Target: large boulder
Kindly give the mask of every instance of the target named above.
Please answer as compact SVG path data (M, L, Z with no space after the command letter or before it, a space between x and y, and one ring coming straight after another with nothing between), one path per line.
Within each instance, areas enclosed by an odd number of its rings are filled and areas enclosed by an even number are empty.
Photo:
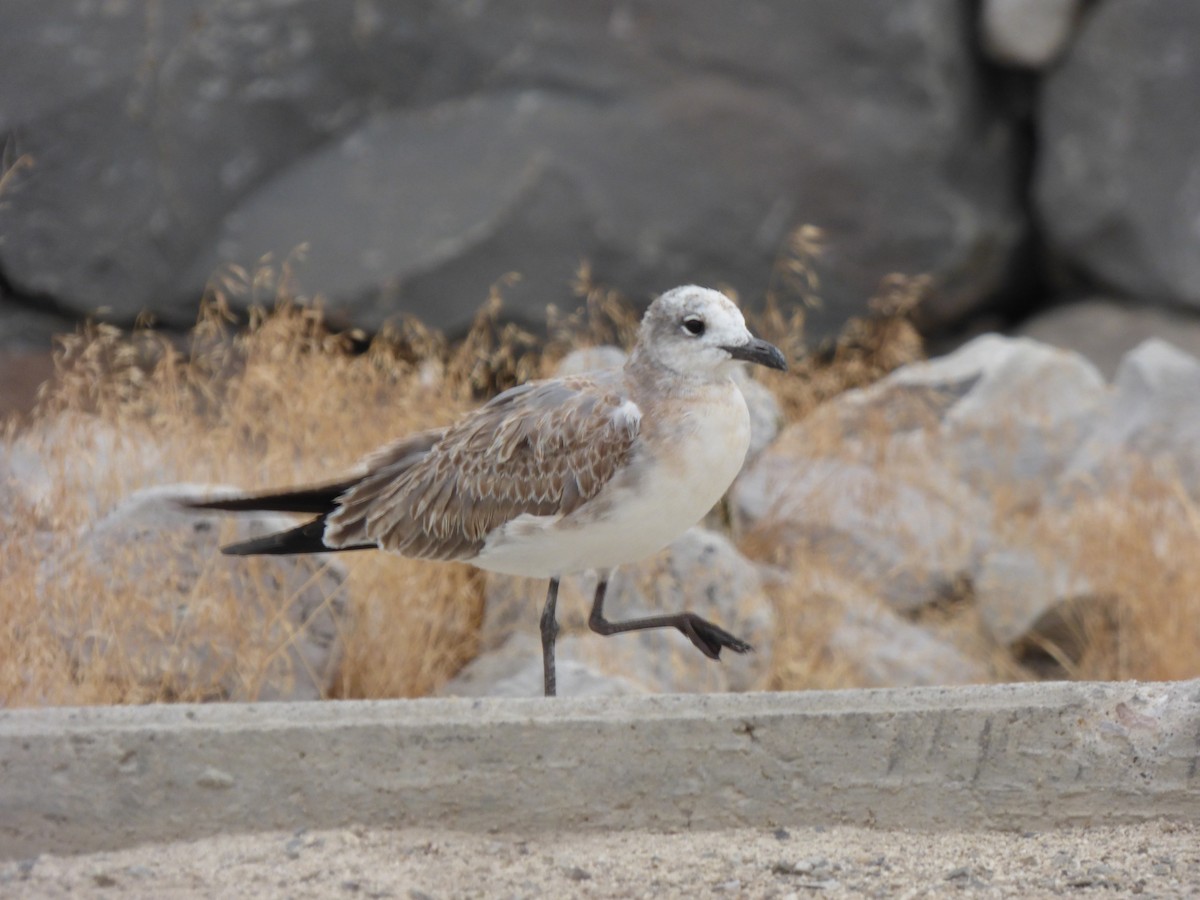
M818 590L828 593L840 610L828 633L827 646L833 666L846 671L856 685L867 687L887 687L981 683L990 680L990 673L985 661L974 659L966 652L932 631L906 619L846 579L825 577L819 580Z
M40 525L60 518L63 507L82 510L87 516L98 517L120 499L145 486L150 472L162 482L176 477L177 460L173 459L170 444L147 423L127 421L115 424L95 415L66 410L19 431L8 441L0 443L0 468L26 499Z
M980 612L981 623L987 634L1000 646L1012 647L1038 640L1048 640L1056 637L1065 609L1093 598L1093 586L1079 568L1077 551L1072 536L1061 532L1049 541L1045 533L1034 535L1030 527L1015 544L998 543L983 558L973 580L974 596ZM1060 522L1069 528L1070 520Z
M219 223L249 193L364 114L370 103L409 95L421 48L408 17L373 30L372 40L356 39L354 7L301 1L281 3L186 0L148 9L140 4L104 3L52 8L40 3L6 3L0 11L0 133L10 137L9 153L26 156L31 163L9 179L0 213L0 264L11 285L24 294L51 298L60 306L83 314L107 307L110 315L127 321L147 308L169 323L190 323L202 282L184 282L181 275L209 247Z
M1107 392L1099 372L1081 356L1027 340L984 335L944 357L904 367L866 389L845 392L788 429L738 478L731 493L735 522L765 558L828 566L836 571L853 571L896 611L912 611L953 594L972 573L992 541L993 525L1007 511L1038 503L1051 492L1106 406Z
M1017 330L1017 334L1048 344L1080 353L1095 365L1106 379L1113 379L1124 356L1147 339L1156 338L1168 341L1194 356L1200 354L1200 317L1180 309L1143 306L1104 297L1093 297L1050 308L1026 320Z
M823 305L809 320L815 334L828 330L862 306L884 275L896 270L933 273L942 289L924 311L935 322L967 313L1001 284L1019 228L1010 126L990 108L969 40L972 8L955 0L897 0L880 13L834 0L729 5L711 0L611 7L545 2L470 4L438 0L406 4L185 0L160 6L106 3L54 8L24 1L0 5L0 131L33 163L10 178L0 213L0 269L13 289L79 312L104 307L125 321L147 308L169 323L189 322L205 280L220 262L254 266L267 251L282 256L307 243L299 286L328 294L330 308L369 328L400 311L415 311L437 326L463 326L497 277L516 269L525 277L508 291L509 309L540 322L547 303L569 301L571 277L580 259L590 259L594 275L639 300L681 282L728 283L751 301L763 296L790 229L807 221L825 228L831 251L821 266Z
M904 367L860 395L847 397L846 404L894 410L913 405L918 397L928 412L927 424L933 425L930 443L908 441L903 431L897 437L898 443L916 443L929 457L986 496L1008 493L1016 501L1034 502L1049 490L1106 408L1109 393L1098 369L1081 355L1027 339L985 334L941 358Z
M987 507L963 487L947 482L935 490L928 482L916 481L857 462L805 455L786 434L776 445L766 451L735 484L731 494L735 523L762 557L794 567L814 566L852 573L873 587L890 608L910 612L948 596L974 564L980 539L989 526Z
M1098 420L1074 455L1066 472L1071 489L1081 488L1094 492L1127 485L1134 476L1150 474L1169 483L1177 483L1194 499L1200 499L1200 360L1161 339L1151 339L1141 344L1123 358L1114 381L1111 410ZM1070 503L1069 491L1061 502Z
M1200 216L1200 118L1196 114L1196 99L1200 92L1200 6L1190 0L1157 0L1151 3L1110 1L1095 4L1065 58L1045 81L1038 118L1040 152L1036 178L1036 202L1052 252L1099 284L1139 300L1200 306L1200 264L1196 224Z

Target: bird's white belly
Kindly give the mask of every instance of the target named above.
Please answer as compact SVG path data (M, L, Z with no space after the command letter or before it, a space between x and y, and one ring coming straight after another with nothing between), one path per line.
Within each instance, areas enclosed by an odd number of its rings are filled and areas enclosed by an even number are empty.
M653 555L695 524L719 501L743 465L749 442L749 417L739 390L725 402L705 408L705 414L683 417L670 432L674 440L647 447L595 497L568 517L526 515L513 520L490 537L482 552L472 563L487 570L532 577L553 577L594 569L608 569Z

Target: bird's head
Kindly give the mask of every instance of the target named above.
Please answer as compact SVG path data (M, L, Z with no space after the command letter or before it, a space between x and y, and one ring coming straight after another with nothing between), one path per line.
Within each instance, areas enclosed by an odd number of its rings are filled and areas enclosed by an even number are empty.
M742 313L730 298L716 290L689 285L673 289L661 295L649 307L643 319L631 363L646 361L679 374L712 379L728 377L733 366L740 360L786 371L786 362L781 352L772 344L754 337L747 327Z

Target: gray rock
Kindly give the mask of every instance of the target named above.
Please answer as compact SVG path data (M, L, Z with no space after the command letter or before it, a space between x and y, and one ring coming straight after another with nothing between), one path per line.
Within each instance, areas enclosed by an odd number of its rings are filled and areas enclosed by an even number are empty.
M1111 410L1092 427L1088 439L1076 452L1066 473L1075 488L1097 489L1122 484L1142 469L1168 482L1178 481L1195 498L1200 498L1200 361L1162 340L1152 339L1139 345L1122 360L1114 383Z
M664 551L638 564L619 568L610 582L604 612L610 622L689 609L755 646L755 652L741 656L725 651L717 663L705 657L676 629L645 631L604 637L591 633L586 624L596 583L595 575L575 576L562 580L558 604L560 627L564 635L582 635L577 658L604 672L617 672L650 689L677 692L745 691L758 686L771 660L774 614L764 591L763 574L722 535L698 527L691 529ZM488 575L481 643L485 652L503 646L513 634L537 636L546 587L545 581L494 575ZM534 652L540 667L540 652Z
M966 313L1002 281L1019 228L1009 126L982 103L977 66L964 35L972 10L956 0L892 3L884 16L825 0L806 4L679 2L609 8L547 3L470 5L434 0L416 6L187 0L147 14L138 4L87 4L53 12L39 4L5 4L0 18L0 126L37 165L13 178L0 211L0 268L16 290L78 312L105 306L125 320L147 307L171 324L189 323L205 280L219 261L253 266L268 251L278 260L303 242L310 248L298 285L329 295L328 308L370 328L403 309L450 329L464 325L495 279L515 269L525 277L506 293L512 312L541 322L547 302L563 302L579 259L590 259L596 278L640 299L680 282L729 283L750 299L762 297L789 229L805 221L820 224L835 251L821 265L823 308L809 319L813 334L825 333L863 305L884 275L896 270L932 272L944 288L924 312L934 322Z
M767 545L767 551L812 562L814 555L837 571L851 571L873 586L892 609L903 611L919 608L950 592L972 572L991 541L998 500L1011 504L1039 503L1055 486L1106 403L1106 390L1099 372L1080 356L1032 342L985 334L946 357L902 368L869 388L844 393L802 421L788 428L736 482L731 495L736 526Z
M458 675L439 690L439 696L486 697L521 697L544 696L544 677L540 642L536 637L514 633L501 647L481 655L466 666ZM581 655L581 646L588 638L566 637L556 642L556 675L558 696L571 697L603 697L620 696L662 689L657 685L643 685L611 669L605 669Z
M140 490L45 559L39 570L39 588L51 625L81 671L139 686L149 698L178 696L240 700L317 700L330 694L340 659L345 600L341 566L319 557L228 558L217 553L220 542L292 526L295 522L278 514L239 516L234 524L220 514L186 510L178 505L178 498L216 495L222 490L213 486L178 484Z
M980 10L980 31L983 49L995 62L1029 69L1044 69L1056 60L1065 49L1080 15L1082 0L984 0Z
M1095 600L1095 592L1088 578L1076 569L1071 553L1070 531L1057 532L1059 540L1051 542L1044 540L1013 546L997 547L985 555L973 581L975 599L982 623L992 639L1002 646L1017 647L1035 641L1051 642L1067 656L1077 656L1085 635L1077 629L1073 632L1069 625L1076 608Z
M17 136L11 151L31 156L35 164L10 182L0 214L0 232L9 238L0 249L0 262L13 285L24 293L53 297L62 307L85 313L104 306L126 321L147 307L169 322L189 324L202 283L185 283L180 276L210 242L216 226L238 200L363 114L374 101L411 92L415 70L412 31L402 20L376 28L356 20L355 8L296 0L283 4L187 0L148 12L137 4L89 4L54 10L39 4L7 4L0 16L0 54L6 75L0 82L0 131Z
M174 478L172 455L152 433L148 425L127 422L118 427L95 416L76 413L62 413L18 432L6 446L0 447L10 477L41 519L52 519L56 514L56 506L65 498L97 516L110 504L144 486L147 473L154 473L166 480Z
M49 354L52 348L54 335L73 333L77 329L75 320L58 312L48 310L32 309L27 306L6 302L0 286L0 360L9 354L21 352L31 353L35 352ZM49 372L43 377L49 377Z
M25 508L24 498L6 470L4 452L0 447L0 525L6 534L13 534L14 521L16 517L31 514ZM7 567L7 560L0 564L0 571Z
M1200 197L1195 174L1200 161L1200 119L1194 113L1200 86L1200 6L1190 0L1161 0L1153 3L1103 2L1094 5L1063 62L1045 79L1038 116L1040 157L1036 177L1036 204L1054 253L1095 282L1138 299L1200 307L1200 255L1196 251L1196 222L1200 214Z
M936 487L858 462L796 455L786 436L765 452L735 483L731 493L733 512L740 531L753 531L753 538L767 558L792 560L794 564L852 573L863 583L870 584L893 610L914 611L947 595L973 567L989 522L988 507L964 487L950 480Z
M1125 401L1128 405L1124 412L1134 412L1146 401L1153 399L1179 400L1191 397L1200 375L1200 360L1163 339L1150 339L1139 344L1121 360L1114 382L1118 395L1118 402Z
M860 685L868 687L887 687L981 683L987 681L990 674L986 665L970 658L958 648L922 627L908 621L866 594L861 588L841 579L822 578L819 589L832 594L841 606L842 614L829 635L828 646L838 665L848 667Z
M55 544L54 536L43 517L39 515L33 503L25 492L21 483L9 467L9 456L5 445L0 442L0 534L4 535L5 552L0 555L0 583L6 583L12 574L26 567L29 562L47 555L53 551Z
M847 609L845 616L830 636L829 647L842 664L849 662L863 687L894 687L986 683L992 675L985 664L969 658L957 648L920 627L908 622L886 607L878 604L865 608Z
M1051 308L1023 322L1015 334L1083 354L1097 367L1106 379L1112 379L1122 358L1137 345L1153 337L1169 341L1192 355L1200 355L1200 316L1193 312L1158 307L1136 306L1105 298L1093 298Z
M1005 404L1016 404L1020 409L1049 427L1058 428L1084 415L1098 403L1105 384L1096 368L1078 354L1053 348L1032 340L985 333L944 357L903 367L880 383L881 394L892 388L940 388L946 391L962 390L960 396L946 408L942 422L957 429L978 429L994 425ZM1063 400L1062 394L1071 394L1069 400Z
M912 431L914 444L928 452L930 458L987 496L999 489L1016 491L1015 499L1028 502L1042 496L1065 469L1106 403L1108 391L1097 368L1081 356L1030 340L989 334L977 338L950 354L932 361L904 367L866 391L845 401L862 409L920 404L933 430Z

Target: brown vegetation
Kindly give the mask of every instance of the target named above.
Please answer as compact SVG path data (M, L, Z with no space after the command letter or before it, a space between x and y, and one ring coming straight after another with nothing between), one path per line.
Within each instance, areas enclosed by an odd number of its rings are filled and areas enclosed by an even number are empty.
M332 479L374 448L406 432L447 423L480 400L523 380L547 375L564 352L581 344L632 343L638 319L631 305L581 272L578 288L584 309L567 317L551 311L544 340L501 321L499 284L463 341L455 342L408 320L374 337L330 331L318 307L293 300L287 269L264 265L258 272L227 272L213 287L186 349L150 329L126 333L97 324L60 340L54 381L45 386L31 422L8 425L2 444L38 461L46 490L35 498L0 486L8 511L0 610L0 705L206 699L212 693L180 693L167 684L152 690L119 666L81 666L68 652L50 614L65 598L47 595L45 572L70 552L73 535L137 487L180 481L234 485L246 490ZM1073 676L1168 678L1195 676L1200 668L1200 571L1191 552L1199 520L1193 503L1180 494L1138 505L1095 501L1075 521L1096 578L1119 601L1102 628L1087 618L1083 652L1063 661ZM345 593L352 605L336 697L418 696L435 689L476 653L483 580L467 566L406 561L377 552L342 556L349 573ZM850 323L836 342L818 353L803 353L803 314L783 296L816 292L810 264L817 235L803 232L754 327L786 350L793 364L792 374L762 373L794 422L840 391L869 383L921 354L921 341L907 318L926 286L921 280L896 279L886 285L871 317ZM855 680L824 643L840 614L836 602L811 590L812 582L799 574L774 590L780 627L769 688L846 687ZM965 596L922 616L930 628L958 631L958 643L990 659L997 678L1032 677L1020 661L986 641ZM75 577L71 592L86 597L114 635L137 615L106 570ZM233 641L246 640L233 593L221 600L219 581L199 579L183 601L226 603L220 616ZM273 302L269 313L257 308L243 328L234 328L228 300L233 296ZM1177 523L1152 547L1147 524L1165 502L1175 504ZM755 554L753 534L743 548Z

